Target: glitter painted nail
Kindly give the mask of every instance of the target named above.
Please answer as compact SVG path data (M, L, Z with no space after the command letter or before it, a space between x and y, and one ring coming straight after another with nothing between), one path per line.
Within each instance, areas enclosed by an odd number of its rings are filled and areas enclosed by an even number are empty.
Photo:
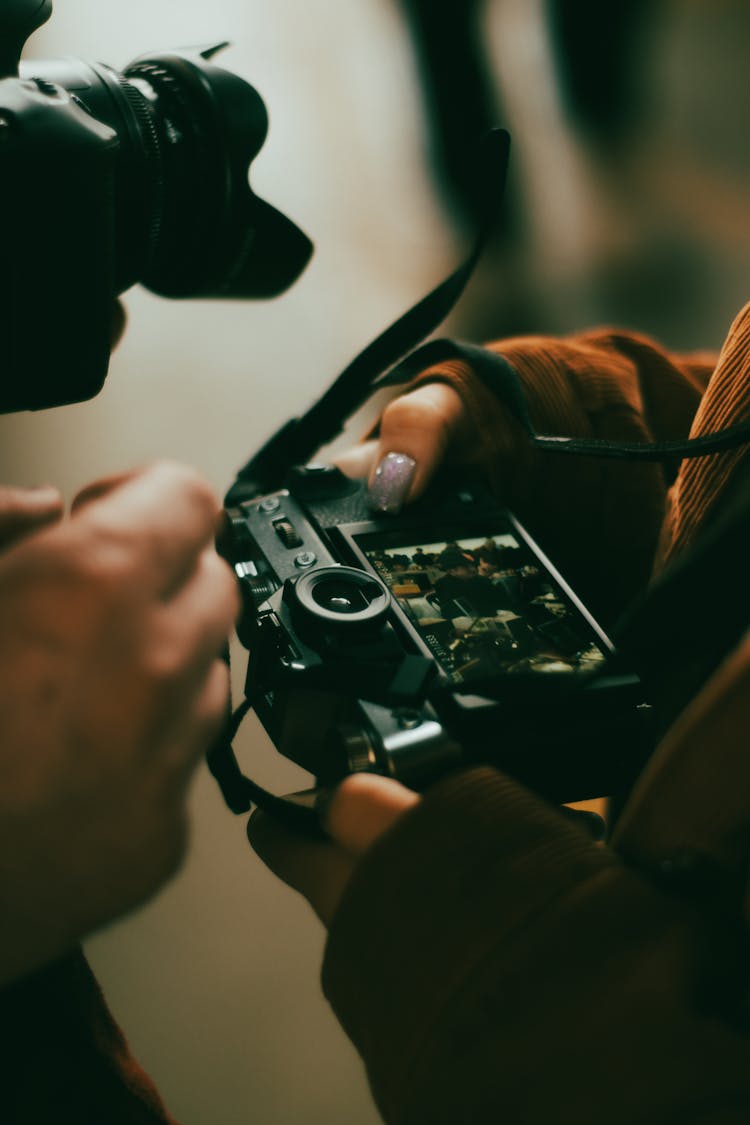
M416 461L404 453L390 452L382 460L375 471L374 477L369 489L368 496L369 505L377 511L395 514L400 510L408 493L416 468Z

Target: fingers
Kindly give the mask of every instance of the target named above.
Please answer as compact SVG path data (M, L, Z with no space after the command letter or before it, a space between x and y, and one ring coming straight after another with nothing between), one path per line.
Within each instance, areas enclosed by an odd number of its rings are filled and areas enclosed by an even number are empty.
M368 479L376 466L376 458L379 447L379 440L368 440L348 449L334 458L333 463L347 476L353 479Z
M177 725L173 735L173 741L178 759L177 772L186 783L192 776L196 766L216 741L227 719L229 700L229 667L223 660L214 659L210 664L197 691L192 692L190 699L185 699L182 711L182 723Z
M354 859L334 844L298 837L263 812L257 811L250 818L247 829L248 839L253 849L266 866L280 879L306 898L325 926L329 925L354 868Z
M135 560L136 576L164 598L172 597L191 575L204 548L213 542L220 510L216 497L200 476L183 466L165 461L136 473L98 483L82 494L75 517L84 533L90 533L127 550L130 564Z
M294 834L267 815L255 812L248 823L248 839L259 857L281 880L302 894L325 924L329 924L360 856L409 809L421 799L395 781L369 774L355 774L345 780L331 795L321 816L323 826L330 836L331 843L303 838Z
M361 855L374 843L376 839L389 829L402 814L419 802L420 796L394 780L369 773L358 773L350 776L335 789L326 805L322 818L323 827L334 842L354 857Z
M212 660L223 651L240 613L240 599L237 581L230 567L211 547L203 552L194 571L176 595L170 600L166 609L172 622L178 625L179 644L192 653L194 662L201 664Z
M100 499L134 478L141 470L130 470L123 472L109 475L88 484L75 496L71 506L71 514L77 514L89 503Z
M375 510L395 514L407 503L416 499L424 492L438 467L449 454L457 452L467 439L468 423L461 398L453 388L446 384L436 382L423 385L411 392L393 400L386 408L381 418L379 438L342 455L336 460L339 467L350 476L368 477L370 503Z
M60 493L50 485L36 489L25 489L9 487L0 487L0 548L8 547L22 536L28 534L60 519L64 511L64 502Z

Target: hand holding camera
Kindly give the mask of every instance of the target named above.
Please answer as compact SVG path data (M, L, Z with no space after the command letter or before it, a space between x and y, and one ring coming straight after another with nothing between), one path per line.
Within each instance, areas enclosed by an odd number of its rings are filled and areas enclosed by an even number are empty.
M98 482L81 494L65 522L59 493L4 490L0 495L0 603L3 725L0 872L4 895L0 947L0 976L4 982L54 958L93 929L149 895L179 862L185 842L185 796L190 776L224 721L228 690L223 651L237 614L237 583L213 547L219 504L192 470L160 465ZM252 193L247 170L266 138L267 118L262 99L250 85L211 62L224 44L147 55L120 72L110 66L73 59L20 62L27 39L51 15L51 0L10 0L0 12L0 180L6 225L0 290L0 333L4 341L0 387L0 411L44 408L89 398L99 390L125 319L118 296L138 281L166 297L271 297L292 283L308 260L311 243L286 217Z
M454 388L442 382L425 384L393 400L385 409L378 423L378 436L350 448L336 458L335 463L348 476L367 479L373 508L397 513L404 504L417 500L424 493L442 462L465 463L471 446L473 433L464 402ZM395 452L408 459L406 470L385 480L378 480L375 474L387 456Z
M259 811L254 812L248 824L248 838L257 855L277 877L304 896L325 926L329 926L359 860L396 821L420 800L418 795L394 780L367 773L358 773L349 777L319 806L321 822L327 836L326 840L303 839L288 830L277 820Z
M220 655L237 613L237 596L232 574L212 547L218 506L208 487L191 471L167 463L100 485L81 497L70 519L28 536L0 557L0 648L3 787L0 793L0 871L5 901L0 936L0 969L6 980L56 956L94 928L150 895L179 863L185 843L185 800L193 770L223 723L227 698L227 669Z

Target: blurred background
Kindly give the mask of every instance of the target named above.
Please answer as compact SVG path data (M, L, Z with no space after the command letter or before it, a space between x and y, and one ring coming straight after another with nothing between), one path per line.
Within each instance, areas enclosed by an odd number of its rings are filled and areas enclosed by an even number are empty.
M479 340L515 332L566 332L607 322L643 330L676 348L719 347L730 321L750 294L749 133L745 124L750 7L740 0L620 0L605 7L590 0L467 0L441 4L420 0L215 0L211 3L132 0L127 4L57 0L53 19L31 44L35 56L74 55L122 66L145 50L230 39L223 63L257 86L270 110L270 135L251 172L255 190L297 221L317 245L313 261L292 291L272 303L167 302L136 289L126 296L130 325L102 394L91 403L0 419L0 467L4 481L21 484L58 483L70 498L88 479L163 455L192 463L223 493L237 468L279 424L311 403L352 355L443 275L461 254L471 230L474 200L465 172L475 138L490 124L504 124L513 134L511 176L497 234L449 329ZM132 1045L184 1125L370 1125L377 1120L361 1066L319 994L318 975L324 934L306 905L263 870L245 846L244 824L227 813L210 778L202 771L193 789L193 845L184 870L155 901L91 940L87 952ZM297 784L250 718L240 739L243 763L279 789Z

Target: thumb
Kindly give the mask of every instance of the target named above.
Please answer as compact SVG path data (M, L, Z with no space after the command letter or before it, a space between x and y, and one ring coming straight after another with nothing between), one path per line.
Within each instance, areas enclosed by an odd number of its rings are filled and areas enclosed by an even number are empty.
M370 504L378 511L397 513L405 503L415 500L423 493L442 462L465 439L468 423L463 403L457 391L445 383L436 382L421 385L411 392L392 401L383 413L374 468L369 479Z
M349 776L331 793L321 810L321 824L330 838L344 850L354 857L361 855L409 809L419 802L420 796L394 780L369 773L357 773Z
M456 390L447 384L437 382L423 384L388 404L381 417L378 437L340 455L335 462L349 476L368 478L370 503L375 510L395 514L407 503L416 499L424 492L441 463L449 454L458 452L468 436L469 425L462 400Z

